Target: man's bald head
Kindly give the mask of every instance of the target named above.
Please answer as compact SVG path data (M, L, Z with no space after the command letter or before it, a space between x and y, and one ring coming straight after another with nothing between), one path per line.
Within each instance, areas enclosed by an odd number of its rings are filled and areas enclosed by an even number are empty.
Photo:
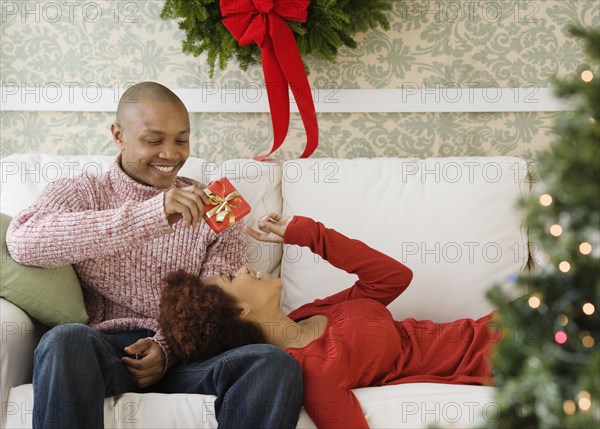
M116 122L111 125L111 132L116 145L120 151L120 166L128 175L139 183L152 186L158 189L166 189L172 185L177 173L190 155L190 124L188 111L182 101L170 90L164 86L154 82L142 82L128 89L122 96L118 106Z
M122 96L118 104L116 119L116 124L122 124L130 110L139 108L140 105L147 101L178 105L188 112L184 104L181 100L175 93L165 86L155 82L148 81L139 83L127 89Z

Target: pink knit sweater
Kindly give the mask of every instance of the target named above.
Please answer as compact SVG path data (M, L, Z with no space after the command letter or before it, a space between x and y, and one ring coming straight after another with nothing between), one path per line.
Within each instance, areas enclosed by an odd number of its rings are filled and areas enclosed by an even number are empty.
M217 236L203 221L196 227L185 227L183 220L170 227L164 212L164 191L135 182L121 169L118 158L109 172L100 177L85 175L72 179L61 179L48 185L33 206L25 210L12 220L7 233L7 242L12 257L19 263L44 267L52 267L73 264L83 288L86 308L90 317L90 326L104 332L112 332L141 329L150 329L157 332L153 339L158 342L166 353L169 366L174 362L166 340L158 328L157 322L162 278L170 271L181 269L204 277L221 272L234 272L246 262L246 241L240 222ZM179 177L173 186L184 187L196 183L193 179Z

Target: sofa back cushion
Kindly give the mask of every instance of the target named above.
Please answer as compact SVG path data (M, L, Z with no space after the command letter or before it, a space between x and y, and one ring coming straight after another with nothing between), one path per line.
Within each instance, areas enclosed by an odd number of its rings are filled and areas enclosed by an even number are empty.
M508 283L507 278L523 269L528 257L526 233L523 224L523 216L515 207L516 201L528 191L526 162L515 157L401 159L313 159L288 161L282 165L275 163L260 163L250 160L231 160L218 164L191 157L180 173L205 183L227 176L253 208L243 222L255 227L257 218L271 211L280 212L283 204L283 213L310 216L351 237L359 239L407 264L414 272L414 279L407 291L389 306L396 318L412 317L437 321L448 321L463 317L478 317L492 309L484 295L493 283ZM112 165L115 156L59 156L39 154L17 154L0 159L0 195L2 212L13 216L34 202L44 186L60 177L71 177L83 173L100 174ZM252 269L278 273L280 260L285 288L282 304L286 311L349 286L355 280L352 276L333 268L306 250L287 245L283 257L281 246L255 242L249 238L248 255Z
M71 265L62 266L49 269L22 265L12 259L6 242L6 234L11 218L0 212L0 239L1 243L0 252L1 256L0 261L0 297L4 298L28 313L30 316L48 326L54 326L65 323L87 323L89 319L84 303L83 295L76 272Z
M14 154L2 159L0 163L1 186L0 191L1 211L12 217L33 203L42 190L48 183L63 177L74 177L83 173L99 175L108 170L114 164L115 156L63 156L40 154ZM281 198L281 165L277 163L263 163L250 160L229 160L218 164L194 157L190 157L182 169L180 175L192 178L206 184L224 176L228 178L252 207L251 213L243 219L249 225L255 225L257 218L271 211L280 212L282 207ZM248 256L251 267L258 270L278 273L282 246L257 242L248 237Z
M526 162L515 157L395 159L313 159L289 161L283 164L282 188L285 213L309 216L350 237L356 238L404 263L414 271L414 278L408 289L388 307L396 319L412 317L440 322L466 317L480 317L492 309L485 296L486 291L495 283L510 285L510 277L524 268L528 257L526 232L523 226L523 216L515 207L516 202L529 188ZM304 248L285 245L281 270L284 285L283 308L288 311L317 298L328 296L353 284L356 277L334 268Z

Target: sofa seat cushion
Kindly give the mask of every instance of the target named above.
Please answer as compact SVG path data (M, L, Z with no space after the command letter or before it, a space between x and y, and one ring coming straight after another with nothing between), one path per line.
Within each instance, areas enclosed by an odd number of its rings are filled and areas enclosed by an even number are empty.
M25 382L31 382L34 350L40 335L34 320L21 309L7 300L0 298L0 320L2 340L0 347L0 398L2 402L2 412L5 409L11 388ZM0 428L4 420L0 419Z
M498 415L498 408L493 399L494 388L481 386L466 386L424 383L415 383L394 386L374 387L354 390L371 428L426 428L432 426L468 428L495 421ZM217 427L214 408L214 396L206 395L174 394L142 394L128 393L118 397L106 398L104 405L105 428L191 428L200 429ZM13 388L10 394L6 415L6 428L31 428L31 412L33 408L33 391L31 383ZM303 409L296 428L315 429L314 423Z

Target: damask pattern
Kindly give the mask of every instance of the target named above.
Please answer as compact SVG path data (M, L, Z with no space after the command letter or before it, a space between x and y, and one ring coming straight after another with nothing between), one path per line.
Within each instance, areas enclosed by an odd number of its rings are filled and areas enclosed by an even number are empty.
M553 138L552 127L557 114L553 113L493 113L463 114L459 113L369 114L319 114L320 128L327 131L321 133L320 145L312 157L354 158L359 157L406 157L515 155L531 161ZM40 152L58 154L116 154L116 148L110 135L110 125L114 119L113 113L3 112L0 117L2 130L2 156L20 152ZM273 142L269 114L224 113L219 114L193 113L191 117L192 133L192 153L196 156L215 161L237 158L248 158L267 152ZM305 143L304 131L298 115L293 115L287 142L274 156L278 159L285 160L297 158L302 151Z
M373 31L357 36L357 50L342 50L336 64L305 58L311 69L309 81L316 88L468 88L476 86L510 87L526 95L526 88L550 86L555 75L563 75L581 67L583 55L580 48L566 33L568 23L600 26L600 3L595 0L501 0L494 1L396 0L389 18L392 28L389 32ZM163 0L54 2L2 0L1 5L0 33L2 37L0 75L3 86L40 87L55 85L77 88L111 88L117 92L126 86L142 80L154 80L174 88L196 88L206 85L223 88L263 85L262 69L256 66L243 73L232 61L226 71L218 71L210 80L202 59L181 54L183 35L174 21L161 21L159 16ZM336 157L514 155L531 160L553 140L552 127L557 114L546 112L526 113L459 113L319 114L321 143L315 155ZM0 114L0 157L17 152L43 152L61 154L115 154L109 131L114 114L83 112L4 112ZM269 115L260 113L199 113L191 115L195 155L216 161L228 158L248 157L263 153L270 147L272 134ZM276 158L291 159L301 154L304 143L304 132L298 116L292 115L289 136Z

